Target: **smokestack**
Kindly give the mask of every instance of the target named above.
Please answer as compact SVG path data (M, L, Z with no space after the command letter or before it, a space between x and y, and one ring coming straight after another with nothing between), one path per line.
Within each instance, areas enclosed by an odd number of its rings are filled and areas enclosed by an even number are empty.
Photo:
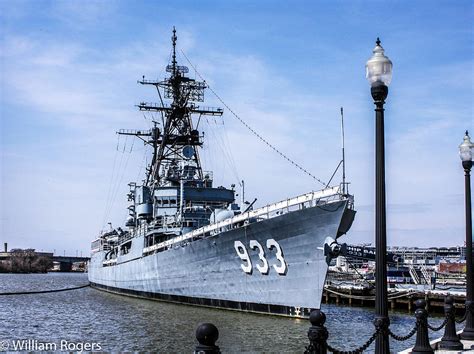
M8 245L5 241L4 246L4 250L6 254L8 251Z

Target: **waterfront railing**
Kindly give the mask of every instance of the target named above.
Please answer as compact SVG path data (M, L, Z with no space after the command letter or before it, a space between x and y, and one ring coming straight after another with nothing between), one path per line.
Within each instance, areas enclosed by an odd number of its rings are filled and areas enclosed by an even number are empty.
M351 354L362 353L367 350L378 337L382 335L390 336L393 340L400 341L406 341L415 336L415 344L409 352L414 354L423 353L434 353L434 348L431 346L429 338L429 331L440 331L444 328L444 334L437 344L437 349L446 350L462 350L464 346L459 336L456 331L456 324L464 322L469 311L474 311L470 303L466 303L464 316L460 319L456 319L456 311L453 298L449 295L445 297L445 303L444 307L445 317L442 323L438 326L434 326L429 323L429 314L426 308L427 304L425 300L421 299L415 302L416 309L415 314L415 319L413 327L409 332L403 335L397 334L393 332L388 327L386 333L383 333L379 330L375 330L370 337L356 348L348 349L340 349L330 344L330 334L328 330L325 326L326 320L326 316L324 312L318 309L311 312L309 319L311 325L308 331L309 344L305 346L305 354L325 354L329 352L339 354ZM199 344L196 347L194 353L205 354L215 354L220 353L220 348L216 344L219 337L219 333L218 329L214 324L208 323L204 323L199 325L196 331L196 338Z

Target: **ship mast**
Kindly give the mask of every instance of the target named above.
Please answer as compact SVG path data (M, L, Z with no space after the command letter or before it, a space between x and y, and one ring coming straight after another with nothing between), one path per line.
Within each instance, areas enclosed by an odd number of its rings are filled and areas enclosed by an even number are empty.
M200 181L204 178L199 155L198 147L202 146L202 137L193 126L192 114L219 116L223 115L223 110L219 108L201 107L195 103L204 101L204 91L207 86L205 81L197 81L186 76L189 71L188 67L178 65L176 57L176 47L177 39L175 27L173 28L172 41L172 54L171 63L165 69L171 75L162 81L154 80L146 80L145 76L137 82L143 85L152 85L156 87L161 103L154 103L142 102L137 105L140 111L161 112L163 119L163 128L161 132L156 126L147 133L132 131L126 135L145 136L151 138L145 142L153 147L153 154L151 163L147 170L145 184L153 189L163 186L179 185L181 179L182 169L179 165L182 161L193 162L197 177ZM172 100L171 104L164 103L163 98Z

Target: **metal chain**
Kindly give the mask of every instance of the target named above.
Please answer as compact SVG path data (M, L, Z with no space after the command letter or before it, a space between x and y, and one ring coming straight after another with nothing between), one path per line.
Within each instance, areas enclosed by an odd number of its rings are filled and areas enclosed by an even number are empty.
M427 321L427 327L433 331L438 331L445 327L445 326L447 323L449 318L447 317L449 316L446 316L443 322L440 326L436 327L431 326Z
M415 325L413 329L406 335L405 336L401 336L397 335L394 333L389 329L388 331L389 334L394 340L399 341L403 341L407 340L413 336L417 331L418 325Z
M455 322L459 324L463 323L466 320L467 316L468 310L465 310L465 312L462 318L458 320L459 319L455 319Z
M455 319L455 322L460 324L461 323L465 321L467 317L468 312L472 311L471 310L471 308L472 304L469 304L465 306L465 311L463 317L460 319L459 320Z
M181 51L183 55L188 62L194 70L196 74L200 77L200 79L204 81L207 87L216 97L232 114L234 116L249 130L260 140L269 147L277 153L283 158L300 170L317 181L325 187L326 187L326 183L325 183L300 165L291 159L277 148L271 144L251 127L240 117L226 104L223 100L209 85L203 77L197 70L183 51Z
M379 333L378 329L367 341L367 342L358 348L354 350L347 351L339 350L330 346L331 345L327 344L327 347L330 352L337 354L355 354L362 353L374 342L377 337Z

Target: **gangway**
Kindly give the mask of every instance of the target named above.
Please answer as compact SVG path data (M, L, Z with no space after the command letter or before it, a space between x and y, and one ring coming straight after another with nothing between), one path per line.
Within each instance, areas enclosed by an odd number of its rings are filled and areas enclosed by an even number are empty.
M418 285L419 284L421 284L421 280L413 265L410 265L408 266L410 275L414 283Z

